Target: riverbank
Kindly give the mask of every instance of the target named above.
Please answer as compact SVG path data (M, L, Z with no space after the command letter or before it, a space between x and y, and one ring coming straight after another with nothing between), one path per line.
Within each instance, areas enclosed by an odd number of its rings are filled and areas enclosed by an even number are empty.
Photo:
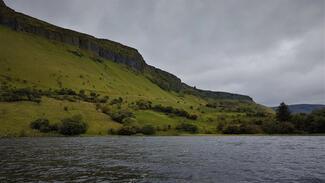
M91 137L123 137L121 136L128 137L178 137L176 136L185 137L213 137L226 136L224 137L231 136L243 136L241 137L250 136L257 136L255 137L262 136L260 137L267 136L325 136L325 134L220 134L198 134L180 133L176 133L166 134L166 133L151 135L138 134L129 136L125 135L114 135L110 134L94 135L85 134L76 136L66 136L56 133L35 133L35 135L34 136L30 136L22 134L18 135L11 135L3 136L5 135L0 135L0 139L17 138L37 138L58 137L84 137L82 138Z

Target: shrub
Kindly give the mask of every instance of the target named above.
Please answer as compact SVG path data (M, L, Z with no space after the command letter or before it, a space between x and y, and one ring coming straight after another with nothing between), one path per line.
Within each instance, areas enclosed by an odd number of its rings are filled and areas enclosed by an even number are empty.
M42 118L38 119L34 120L36 121L31 122L30 127L33 129L39 130L48 128L50 126L49 124L49 120L45 118Z
M91 92L90 95L92 97L97 97L99 95L97 93L93 92Z
M217 130L225 134L256 134L261 133L263 132L260 126L255 124L247 123L239 123L231 124L219 123L217 127ZM241 122L239 119L238 122Z
M30 101L40 103L41 99L41 93L39 90L27 88L15 89L10 89L6 88L4 92L0 93L0 101L8 102L25 101Z
M190 114L186 111L182 109L172 108L174 107L168 106L163 106L159 104L160 105L154 105L156 106L152 107L153 110L159 112L163 112L167 114L174 114L178 116L187 118L192 120L196 120L197 119L197 115L192 115Z
M309 127L308 122L311 119L308 119L308 115L304 113L299 113L297 114L293 114L291 118L290 117L290 121L293 125L294 123L295 128L299 131L306 131L304 130L308 131L308 125Z
M123 123L123 120L127 118L131 118L134 117L134 114L131 112L127 110L123 110L116 112L112 112L110 115L113 120L120 123Z
M228 134L241 134L241 132L240 125L238 124L231 124L224 126L221 131L223 132L221 133Z
M85 90L80 90L78 95L81 97L85 97L86 95Z
M224 122L220 122L220 124L219 122L216 128L218 131L222 132L224 128L226 125Z
M198 116L194 114L192 115L190 115L186 118L193 120L197 120Z
M127 117L123 119L122 122L124 124L131 124L137 122L137 120L133 117Z
M123 98L120 97L118 98L113 99L110 103L111 105L120 104L123 102Z
M59 129L59 125L57 124L52 124L51 126L51 123L49 127L50 131L58 131Z
M307 118L307 122L308 128L307 127L308 132L313 133L325 133L325 109L320 109L312 112Z
M133 135L139 132L140 131L138 127L136 126L135 126L128 125L124 126L117 131L117 134L120 135Z
M288 122L281 122L283 123L279 123L279 133L284 134L288 134L295 133L296 131L295 127L292 123Z
M45 133L53 131L58 131L58 127L57 124L53 124L53 125L50 124L48 119L44 118L41 118L36 120L32 122L31 121L30 127L33 129L39 130L41 132Z
M86 123L82 121L82 117L79 115L77 115L70 118L66 118L62 120L62 122L59 127L59 132L64 135L77 135L82 134L86 132L88 127Z
M117 131L114 129L112 128L108 130L108 134L115 135L117 134Z
M141 132L146 135L152 135L156 133L156 129L151 125L146 125L142 127Z
M106 103L108 101L109 97L108 96L104 96L104 97L97 99L97 102L102 103Z
M272 134L285 134L296 133L297 130L293 124L289 122L284 122L270 121L262 124L262 128L265 133Z
M142 110L151 109L152 102L143 100L140 100L136 102L137 107Z
M184 123L182 123L177 126L176 127L177 130L182 131L193 133L197 133L198 131L198 127L196 125L192 124Z
M54 92L56 92L56 94L61 95L77 95L77 93L71 89L67 88L63 88Z

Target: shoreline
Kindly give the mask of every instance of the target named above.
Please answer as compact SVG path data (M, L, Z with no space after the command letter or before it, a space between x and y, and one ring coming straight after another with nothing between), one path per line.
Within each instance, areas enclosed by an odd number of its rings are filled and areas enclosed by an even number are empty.
M103 137L230 137L234 136L251 137L263 137L280 136L287 137L294 136L292 137L303 136L325 136L325 134L187 134L167 135L144 135L138 134L140 135L129 135L131 136L123 135L90 135L70 136L57 135L33 136L0 136L0 140L3 139L10 139L17 138L15 139L22 138L74 138L78 137L79 138L84 138Z

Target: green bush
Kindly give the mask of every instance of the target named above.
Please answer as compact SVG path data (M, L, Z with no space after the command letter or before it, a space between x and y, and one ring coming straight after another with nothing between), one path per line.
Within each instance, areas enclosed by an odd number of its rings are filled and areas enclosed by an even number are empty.
M27 101L35 102L40 103L41 101L41 91L34 89L28 88L12 89L6 88L4 91L0 92L0 101L7 102Z
M31 121L30 127L33 129L39 130L41 132L45 133L53 131L58 131L58 127L57 124L53 124L53 125L50 124L48 119L44 118L40 118L36 120L32 122Z
M115 135L117 135L117 131L115 129L111 128L112 129L108 129L108 134Z
M137 134L140 130L137 126L125 125L117 131L117 134L120 135L133 135Z
M48 128L49 130L50 123L49 125L49 120L44 118L41 118L36 120L32 122L31 122L30 126L33 130L34 129L42 131L47 131Z
M110 105L121 104L123 102L123 98L120 97L118 98L113 99L110 103Z
M307 122L308 121L309 128L308 129L310 133L325 133L325 109L322 109L314 111L308 116Z
M194 114L192 115L188 115L187 118L193 120L197 120L198 116Z
M321 110L316 110L314 111L310 114L294 114L290 120L299 131L303 130L304 132L311 133L325 133L325 109L319 109Z
M60 124L58 129L60 134L67 135L77 135L85 133L87 131L88 125L84 122L82 121L82 117L79 115L77 115L70 118L67 118L63 119L61 124Z
M152 107L153 110L158 112L162 112L168 114L173 114L178 116L187 118L192 120L196 120L197 119L197 115L192 115L190 114L186 111L182 109L173 108L172 106L163 106L159 104L160 105L156 105Z
M156 131L155 127L154 127L151 125L146 125L142 127L141 132L146 135L152 135L156 133Z
M228 125L221 124L217 127L222 133L227 134L255 134L262 133L260 126L253 124L248 124L245 123L241 124L226 124Z
M109 97L107 96L103 96L105 97L99 98L98 97L97 102L100 103L106 103L108 101Z
M77 93L71 89L67 88L61 88L63 89L57 90L55 92L56 94L61 95L77 95Z
M130 124L135 123L138 121L133 117L127 117L123 119L122 122L124 124Z
M297 133L297 131L295 127L292 123L288 122L287 122L269 121L268 122L264 122L262 125L262 128L265 133L272 134L286 134Z
M241 134L241 132L240 125L238 124L229 124L225 126L221 129L222 133L227 134Z
M140 100L136 102L137 107L142 110L152 109L151 108L152 102L143 100Z
M135 115L131 112L127 110L120 110L122 111L115 112L111 112L110 115L113 120L117 122L122 123L124 122L124 119L129 118L133 118L134 116Z
M192 124L184 123L182 123L176 126L176 130L183 131L191 133L197 133L198 131L198 127L196 125Z
M295 126L290 122L281 122L283 123L279 123L279 130L280 128L279 133L282 134L291 134L296 132Z

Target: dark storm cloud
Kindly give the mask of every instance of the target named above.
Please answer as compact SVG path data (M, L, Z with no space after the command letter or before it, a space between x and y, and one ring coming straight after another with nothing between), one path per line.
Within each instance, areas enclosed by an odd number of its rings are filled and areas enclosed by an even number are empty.
M187 83L200 88L241 93L252 96L257 102L268 105L275 105L282 101L289 103L325 103L325 1L321 0L209 0L198 1L194 0L94 0L90 1L82 0L10 0L6 0L7 4L17 10L55 24L97 36L114 40L136 48L140 51L148 63L174 73Z

